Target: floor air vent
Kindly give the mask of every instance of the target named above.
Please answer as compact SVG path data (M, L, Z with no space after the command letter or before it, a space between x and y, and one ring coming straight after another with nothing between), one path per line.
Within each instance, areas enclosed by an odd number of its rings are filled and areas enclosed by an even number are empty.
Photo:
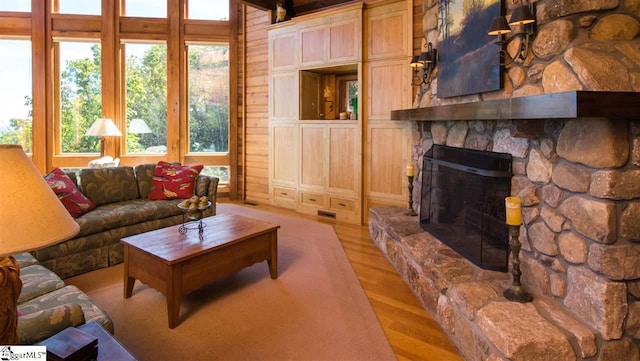
M322 211L323 210L318 210L317 213L318 216L326 217L327 218L336 219L336 214L332 212Z

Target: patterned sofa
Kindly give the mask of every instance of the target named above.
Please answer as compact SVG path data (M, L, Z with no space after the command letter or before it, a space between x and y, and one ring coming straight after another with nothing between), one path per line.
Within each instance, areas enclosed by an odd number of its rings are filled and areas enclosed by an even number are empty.
M81 171L79 189L98 207L76 218L81 230L74 238L53 246L34 251L33 254L42 265L54 272L63 279L68 277L117 264L123 261L123 247L119 240L124 237L182 223L184 213L176 206L182 199L160 200L150 200L149 196L155 164L145 164L134 167L88 168ZM200 196L207 196L213 205L205 211L204 216L216 215L216 197L219 178L199 174L195 184L195 195ZM74 173L68 175L77 183Z
M29 253L21 253L14 256L20 267L20 278L23 284L21 293L18 299L18 336L20 344L33 344L47 338L68 327L75 326L94 321L100 324L108 331L113 333L114 329L112 321L106 313L92 302L81 290L72 285L66 285L63 280L54 273L43 266Z

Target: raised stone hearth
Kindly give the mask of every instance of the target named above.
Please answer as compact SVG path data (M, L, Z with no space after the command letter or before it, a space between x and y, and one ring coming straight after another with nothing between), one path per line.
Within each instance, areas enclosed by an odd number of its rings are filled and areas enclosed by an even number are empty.
M638 360L640 356L637 346L628 338L605 341L599 332L575 317L567 308L545 297L536 296L534 302L525 304L506 300L502 295L502 291L511 285L511 274L485 270L478 267L423 230L419 225L418 217L406 216L403 208L390 206L371 209L369 226L372 239L384 253L426 308L436 318L467 360L560 360L564 361L594 359L605 361ZM581 286L578 275L575 286ZM606 286L597 283L596 288Z

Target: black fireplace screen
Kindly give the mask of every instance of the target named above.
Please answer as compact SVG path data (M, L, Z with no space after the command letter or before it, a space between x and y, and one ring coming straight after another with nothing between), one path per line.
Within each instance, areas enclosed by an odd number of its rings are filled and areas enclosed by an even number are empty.
M510 154L474 150L435 145L423 156L423 165L420 216L421 227L435 236L481 268L506 272L508 268L508 228L505 222L505 207L504 200L510 193L512 170L512 158Z

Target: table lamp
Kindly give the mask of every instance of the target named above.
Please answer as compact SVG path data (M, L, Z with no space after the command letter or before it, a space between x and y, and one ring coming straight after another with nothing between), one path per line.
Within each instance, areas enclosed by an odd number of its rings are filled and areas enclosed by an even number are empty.
M108 118L98 118L91 126L84 135L95 136L99 136L101 141L100 150L101 150L100 157L104 157L104 145L106 136L120 136L122 135L112 120Z
M138 134L149 133L153 132L151 130L143 119L137 118L133 118L135 119L132 119L129 125L128 132L134 134Z
M0 188L4 193L0 210L0 345L8 345L17 344L17 301L22 288L17 261L10 255L15 253L30 251L52 245L70 238L79 232L79 226L65 208L45 180L25 153L20 145L0 145L0 162L4 170L0 173Z

